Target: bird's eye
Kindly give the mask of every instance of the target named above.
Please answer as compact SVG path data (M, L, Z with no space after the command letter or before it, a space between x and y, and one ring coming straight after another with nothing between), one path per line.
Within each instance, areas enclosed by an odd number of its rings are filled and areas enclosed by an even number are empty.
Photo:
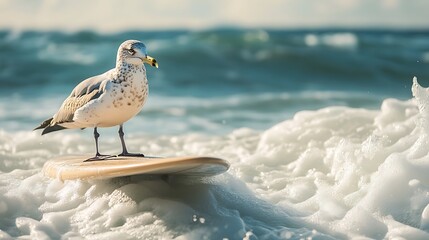
M135 50L131 49L128 49L128 53L131 55L134 55L135 54Z

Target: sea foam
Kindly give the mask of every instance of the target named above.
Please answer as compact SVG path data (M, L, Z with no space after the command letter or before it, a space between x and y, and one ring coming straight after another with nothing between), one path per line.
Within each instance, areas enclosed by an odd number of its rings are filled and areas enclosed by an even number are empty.
M228 173L208 179L171 178L168 182L156 177L137 176L98 181L62 181L45 178L41 173L42 164L53 156L93 151L92 138L71 132L62 132L42 137L34 133L0 131L0 238L60 239L64 238L111 239L288 239L347 239L351 238L394 239L429 239L429 177L428 118L429 90L421 87L415 78L412 90L414 98L406 101L391 99L384 100L379 110L343 107L329 107L314 111L300 111L292 118L261 132L242 127L222 136L211 136L203 133L160 137L135 136L129 137L129 148L153 155L167 156L195 154L221 157L230 161L231 167ZM101 142L105 151L119 151L119 142L112 137Z

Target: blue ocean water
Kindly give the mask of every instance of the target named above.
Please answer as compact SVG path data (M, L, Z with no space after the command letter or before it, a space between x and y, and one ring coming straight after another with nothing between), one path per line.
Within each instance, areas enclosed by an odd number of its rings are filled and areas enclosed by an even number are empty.
M24 32L0 31L0 125L10 131L29 130L41 121L54 113L76 84L88 77L99 74L114 67L117 48L121 42L127 39L138 39L146 43L149 53L159 61L160 69L148 68L148 75L150 83L150 98L141 114L127 127L150 134L164 134L171 135L192 132L226 133L241 127L262 130L293 116L299 110L312 110L334 105L370 108L378 108L383 99L391 97L402 99L409 99L413 75L423 79L429 79L429 32L421 31L355 30L278 30L222 29L224 30L129 32L107 34L85 31L73 33L51 32Z

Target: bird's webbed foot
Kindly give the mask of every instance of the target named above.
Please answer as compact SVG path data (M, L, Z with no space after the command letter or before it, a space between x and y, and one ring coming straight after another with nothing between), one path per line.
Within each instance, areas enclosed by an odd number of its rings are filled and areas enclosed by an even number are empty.
M97 155L91 158L86 159L84 162L97 161L108 160L106 159L112 158L117 156L115 155L109 155L95 154Z
M141 153L134 153L122 152L122 153L117 156L135 157L145 157L145 155Z

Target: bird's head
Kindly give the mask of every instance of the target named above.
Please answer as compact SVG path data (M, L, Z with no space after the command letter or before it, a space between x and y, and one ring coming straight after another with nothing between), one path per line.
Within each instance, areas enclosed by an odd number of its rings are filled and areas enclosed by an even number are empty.
M158 64L156 60L152 57L150 57L147 53L146 46L141 42L137 40L127 40L121 44L118 50L118 61L119 59L123 61L124 61L129 64L137 65L141 65L145 63L146 63L154 67L158 68Z

